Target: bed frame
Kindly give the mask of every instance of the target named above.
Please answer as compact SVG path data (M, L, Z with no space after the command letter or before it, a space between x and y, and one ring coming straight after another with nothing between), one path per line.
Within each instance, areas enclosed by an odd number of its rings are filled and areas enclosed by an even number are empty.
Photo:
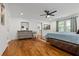
M79 56L79 44L75 44L70 42L65 41L53 38L47 38L47 42L48 42L52 45L63 50L68 52L74 55Z

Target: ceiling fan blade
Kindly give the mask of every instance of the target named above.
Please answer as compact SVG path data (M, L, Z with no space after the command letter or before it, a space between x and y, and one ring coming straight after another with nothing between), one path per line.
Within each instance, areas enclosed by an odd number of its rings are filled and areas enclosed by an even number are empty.
M49 15L52 16L56 16L54 15Z
M51 13L51 14L57 12L57 10L56 10L52 12Z
M48 10L44 10L45 13L49 13L49 11Z

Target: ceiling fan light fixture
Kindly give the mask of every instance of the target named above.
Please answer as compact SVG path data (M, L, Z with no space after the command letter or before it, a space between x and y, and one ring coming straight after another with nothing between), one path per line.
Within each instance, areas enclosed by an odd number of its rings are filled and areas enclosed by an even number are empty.
M41 15L42 16L46 16L44 17L49 18L50 16L54 16L56 15L52 14L58 11L56 10L52 12L51 12L48 10L44 10L45 14Z
M20 14L22 17L23 13L23 12L21 12Z
M51 15L47 15L47 18L51 17L49 16Z

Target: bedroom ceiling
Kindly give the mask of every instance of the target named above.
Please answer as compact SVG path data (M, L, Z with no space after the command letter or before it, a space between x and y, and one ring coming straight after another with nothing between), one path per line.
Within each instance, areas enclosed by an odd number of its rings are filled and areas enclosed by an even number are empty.
M66 16L76 13L78 13L79 11L79 4L75 3L69 3L71 4L65 3L8 3L10 4L6 3L6 5L11 14L12 17L17 17L15 18L21 17L25 19L29 19L40 20L44 20L42 21L48 20L48 19L47 19L43 16L39 16L42 14L44 14L44 10L48 10L52 11L57 10L57 13L56 11L55 16L49 18L49 19L50 20L54 20L54 19ZM20 13L22 14L24 15L20 15Z

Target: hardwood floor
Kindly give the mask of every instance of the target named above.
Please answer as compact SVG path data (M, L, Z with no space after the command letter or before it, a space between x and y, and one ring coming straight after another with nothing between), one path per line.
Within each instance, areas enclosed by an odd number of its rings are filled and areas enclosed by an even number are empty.
M3 54L3 56L69 56L72 55L59 49L48 44L48 43L41 41L37 39L26 39L24 40L14 40L10 42L9 41L9 45Z

